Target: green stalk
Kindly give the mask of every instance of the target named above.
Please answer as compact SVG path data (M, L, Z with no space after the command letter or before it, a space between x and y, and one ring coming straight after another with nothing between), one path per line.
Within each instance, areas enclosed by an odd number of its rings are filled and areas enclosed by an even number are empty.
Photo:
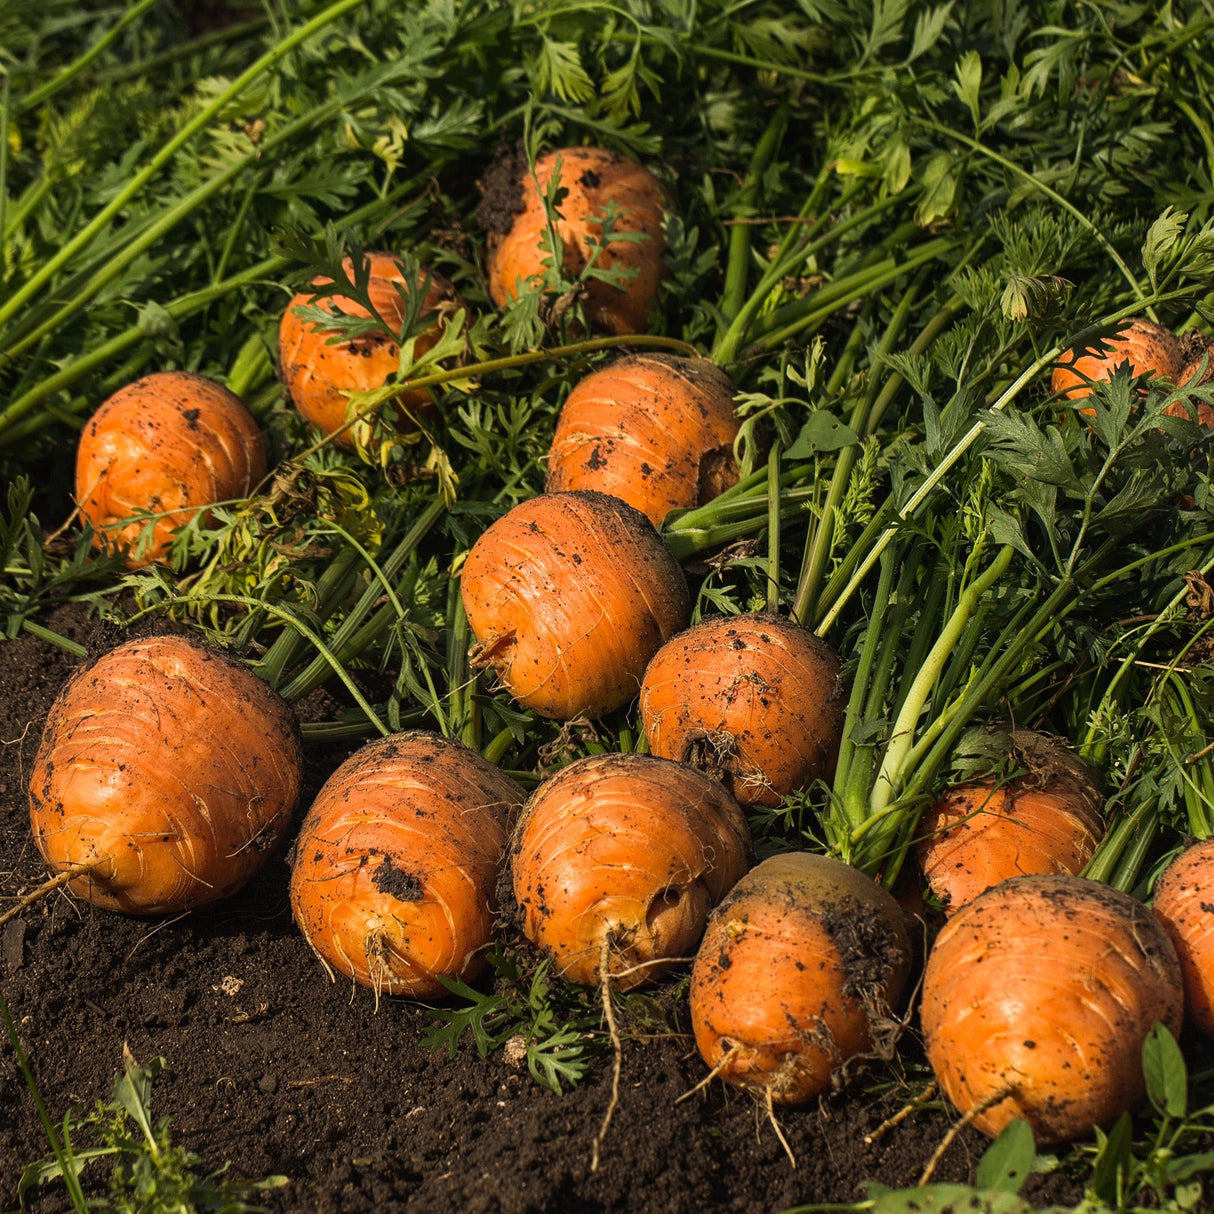
M768 475L768 503L767 518L768 540L768 561L766 603L767 610L778 613L780 604L780 543L781 527L780 444L778 440L772 444L767 467Z
M852 229L877 218L895 203L896 199L887 199L835 224L817 240L808 241L808 233L790 230L768 267L725 332L714 344L711 356L719 365L728 366L736 362L752 325L781 281L827 244L846 234ZM836 209L842 210L865 186L858 182L845 192ZM803 216L812 201L821 201L815 194L800 212ZM824 177L819 182L824 186L829 179Z
M416 519L386 560L379 566L367 561L375 573L375 578L341 622L331 639L331 649L344 662L365 651L396 620L403 618L404 612L393 591L392 584L411 554L447 510L441 498L435 498ZM314 659L282 689L284 697L294 702L304 697L329 677L329 663L321 656ZM390 599L368 620L368 616L386 592Z
M1015 550L1009 545L1003 547L987 569L966 588L924 662L916 674L891 729L891 735L873 789L871 804L877 814L887 807L904 781L918 721L926 705L932 689L981 598L1001 577L1010 563Z
M773 114L754 150L744 184L738 198L734 213L735 219L748 219L757 204L761 182L781 143L787 127L789 116L787 107L781 105ZM753 227L747 223L735 223L730 230L725 277L719 306L722 320L727 323L736 316L745 298L746 284L750 268Z
M986 417L1001 411L1034 379L1068 350L1076 347L1123 321L1140 305L1136 303L1108 315L1078 332L1073 339L1053 347L1037 358L1006 388L953 446L899 511L889 504L879 514L885 528L871 545L867 545L868 533L877 522L875 517L858 546L863 553L844 586L834 595L815 630L820 635L826 634L884 549L891 541L901 523L915 514L945 476L977 440L986 427ZM1156 296L1157 303L1181 296L1179 291Z
M500 765L514 741L513 731L508 727L504 727L482 750L482 757L495 765Z
M317 616L322 622L347 595L359 572L358 560L359 554L355 548L349 547L340 550L324 570L317 582ZM272 687L278 689L284 674L303 644L305 633L284 629L253 669ZM227 596L216 596L216 601L223 601Z
M888 549L880 561L877 585L845 713L843 736L835 773L831 811L824 820L832 851L847 863L852 861L852 836L866 816L875 760L874 746L855 742L867 722L882 715L882 708L900 646L906 614L909 609L909 591L914 578L914 559L903 561L896 588L894 581L896 566L894 549Z
M0 283L6 279L7 258L5 252L6 213L8 194L8 158L9 150L11 86L11 74L6 73L0 91Z
M812 296L778 309L764 317L755 326L756 331L744 352L747 358L776 349L788 341L819 325L832 315L856 300L883 287L921 266L956 248L958 243L955 239L942 237L928 242L913 251L902 261L890 258L837 280L819 290Z
M834 786L838 808L847 809L848 800L840 795L851 783L851 774L858 750L858 727L862 722L868 691L875 685L874 672L879 650L877 639L888 634L886 619L892 593L894 568L891 550L881 561L873 602L869 610L865 641L872 637L872 642L860 645L856 669L852 679L835 770ZM836 832L828 829L828 842L837 854L843 854L849 833L847 829ZM828 827L836 815L832 813L823 821Z
M162 0L140 0L128 9L108 32L74 62L63 69L53 78L21 100L18 107L23 112L32 109L45 101L79 77L117 38L124 29ZM0 224L0 232L4 226Z
M468 621L464 611L458 579L452 579L449 585L447 640L448 699L451 703L452 735L473 750L481 750L481 715L474 698L476 679L470 667L468 656L471 636Z
M98 234L125 209L140 191L192 138L203 130L257 78L275 66L301 43L361 5L366 0L337 0L315 17L296 29L260 58L211 101L153 156L147 165L133 176L75 237L70 239L0 306L0 324L7 322L26 309L32 298L48 285L58 271L78 257Z
M21 628L32 635L61 649L79 659L85 659L88 655L87 648L29 619L23 619Z
M351 97L332 100L291 123L263 141L252 151L194 189L142 228L137 235L122 229L120 250L104 258L102 268L93 272L81 290L0 353L0 367L16 358L43 337L54 332L133 262L182 221L271 151L339 112L351 103ZM361 3L365 0L341 0L344 4ZM0 324L6 317L4 308L0 306Z
M851 429L856 432L860 442L841 449L838 453L817 526L811 526L806 542L791 614L793 618L803 623L813 619L815 612L814 605L824 580L837 527L838 516L861 445L871 431L869 421L876 392L876 381L870 377L867 391L848 419ZM913 285L902 297L884 333L875 363L888 354L907 323L917 287ZM855 333L861 333L860 326L856 326Z
M719 545L733 541L762 530L768 524L770 496L767 489L768 470L765 466L750 479L758 478L759 489L742 496L726 497L722 495L704 507L684 513L662 529L662 538L669 551L680 561ZM801 510L802 504L813 500L817 488L800 484L812 466L801 465L780 475L779 501L781 518L790 517Z

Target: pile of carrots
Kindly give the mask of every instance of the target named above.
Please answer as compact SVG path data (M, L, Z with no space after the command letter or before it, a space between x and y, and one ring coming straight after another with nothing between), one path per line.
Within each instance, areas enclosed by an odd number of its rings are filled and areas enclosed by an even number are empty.
M896 901L884 876L804 849L755 861L749 817L830 784L847 729L850 670L814 630L779 610L694 615L686 577L659 530L669 512L699 507L737 483L735 388L719 365L691 355L631 351L586 376L569 394L555 431L545 492L503 514L471 544L459 572L473 671L495 679L523 709L560 722L594 721L638 701L645 747L572 761L528 794L484 756L438 734L399 731L363 747L332 775L303 818L292 855L291 906L302 936L326 968L385 996L441 997L445 979L473 980L502 921L512 920L568 981L626 990L691 963L689 1016L706 1071L773 1101L801 1105L843 1081L859 1061L886 1053L908 1020L917 938L930 933L918 1013L930 1064L956 1109L990 1135L1023 1116L1042 1144L1072 1140L1111 1123L1142 1096L1140 1048L1155 1022L1214 1031L1214 957L1207 841L1182 855L1158 883L1154 908L1081 875L1104 831L1101 774L1054 739L1013 733L1014 772L945 789L922 813L914 853L932 910ZM123 646L81 673L55 702L30 783L33 836L57 879L97 905L135 915L178 912L235 892L288 834L299 791L300 741L291 707L240 662L192 641L169 636ZM252 497L267 476L265 446L245 406L222 385L180 372L145 377L103 404L85 429L77 458L77 504L95 539L134 566L166 559L178 528L205 525L207 508ZM325 281L291 299L283 318L278 362L284 390L322 442L367 451L383 433L422 433L439 402L428 389L393 389L405 342L414 362L468 322L452 284L387 252L346 267L372 309ZM578 147L524 166L514 221L489 239L489 292L501 306L544 283L554 220L544 201L554 171L568 187L559 208L561 247L572 274L597 263L579 305L588 333L643 334L659 296L665 191L649 171L617 154ZM1214 361L1155 328L1140 324L1058 367L1053 391L1072 399L1118 366L1186 384ZM596 244L608 202L625 241ZM124 740L132 730L158 757L129 763ZM187 767L198 775L167 793L142 772L168 777ZM325 318L362 321L361 328L327 328Z

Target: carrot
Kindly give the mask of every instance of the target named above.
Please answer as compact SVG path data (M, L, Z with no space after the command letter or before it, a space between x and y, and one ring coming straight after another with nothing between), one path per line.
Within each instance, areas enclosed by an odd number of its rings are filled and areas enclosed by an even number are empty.
M777 806L784 795L831 776L842 733L846 696L839 658L822 639L789 619L768 611L737 615L708 617L671 639L655 655L645 672L640 695L641 716L652 753L693 765L722 780L742 805Z
M373 307L388 327L344 340L337 339L341 331L302 319L296 309L311 303L347 316L368 318L371 314L362 303L343 295L316 296L305 292L294 295L284 311L279 330L279 373L288 396L303 417L326 435L342 431L334 441L349 450L355 446L354 437L344 428L349 418L349 393L382 388L400 368L400 329L404 322L410 284L399 258L390 252L365 253L369 273L368 294ZM414 360L433 348L441 336L441 322L464 306L452 284L433 270L422 270L418 284L425 287L422 317L433 317L414 341ZM432 404L431 394L425 389L405 393L394 400L401 432L416 429L408 414L427 410ZM342 265L348 275L353 273L353 259L345 258ZM314 285L330 285L328 279L315 279Z
M553 256L545 197L555 176L559 191L554 226L563 248L563 270L568 277L581 280L587 318L592 328L614 334L647 333L662 277L663 223L668 201L662 186L648 170L619 153L592 147L562 149L541 154L532 171L522 157L504 159L489 175L487 195L477 214L489 233L486 271L490 295L499 308L543 280ZM618 282L594 276L597 270L619 277ZM608 229L623 238L604 240Z
M739 480L732 448L740 426L733 405L733 387L727 375L707 360L655 354L631 354L583 378L572 390L562 409L549 453L546 488L549 492L587 488L617 495L647 515L657 527L670 510L704 504Z
M471 979L484 966L482 951L491 941L496 910L495 888L508 830L508 814L525 799L517 783L461 743L419 731L390 735L365 746L344 762L324 785L305 817L295 849L289 890L296 924L331 975L336 970L375 991L421 999L448 993L440 978Z
M1066 873L1077 876L1092 857L1104 833L1099 772L1049 737L1021 730L1011 735L1017 758L1027 770L1011 779L969 782L949 789L922 821L918 858L929 888L950 915L989 887L1006 878L1037 873Z
M1091 382L1111 378L1119 366L1127 364L1133 376L1149 375L1176 381L1181 365L1180 345L1171 330L1143 318L1136 318L1127 322L1114 337L1102 338L1098 351L1074 350L1056 365L1051 378L1051 390L1065 399L1080 399L1091 394Z
M574 762L539 787L526 806L511 845L513 888L525 935L554 960L556 971L569 981L594 985L609 976L615 989L628 989L658 975L663 966L653 963L680 957L696 949L710 911L746 870L750 861L750 836L741 809L721 786L690 768L651 756L632 753L595 755ZM600 970L606 948L607 975Z
M647 663L662 643L687 624L690 607L686 580L646 516L616 497L591 491L546 494L522 503L494 522L473 545L460 573L463 605L476 642L469 658L475 668L491 667L514 699L544 716L567 720L579 716L598 717L626 704L636 693Z
M1141 1098L1144 1090L1141 1056L1143 1042L1155 1021L1179 1032L1183 1003L1181 973L1176 953L1161 921L1139 901L1104 884L1068 875L1035 875L1004 880L965 905L944 925L928 957L923 984L921 1018L928 1058L945 1095L985 1133L994 1136L1015 1117L1028 1121L1039 1144L1061 1143L1090 1135L1094 1126L1106 1127Z
M1214 885L1214 836L1193 843L1173 859L1160 877L1154 888L1153 907L1169 934L1178 954L1183 977L1186 1012L1190 1022L1206 1035L1214 1036Z
M725 1082L766 1093L777 1103L800 1104L827 1090L848 1061L870 1052L887 1052L896 1027L891 1014L908 976L911 952L903 913L890 894L870 878L834 858L800 852L774 855L752 869L713 913L693 966L689 1000L694 1037L702 1058Z
M174 532L206 507L221 501L247 497L266 472L266 446L256 422L239 398L217 382L186 371L151 373L116 392L99 407L81 433L76 455L75 490L78 508L94 529L94 544L126 551L127 564L137 566L164 559L170 548Z
M216 649L179 636L161 636L123 643L74 676L60 692L47 718L29 784L31 824L36 845L54 872L89 863L92 870L69 883L75 894L98 906L131 914L158 914L187 910L233 894L258 871L288 825L299 791L301 762L298 724L289 706L242 663Z

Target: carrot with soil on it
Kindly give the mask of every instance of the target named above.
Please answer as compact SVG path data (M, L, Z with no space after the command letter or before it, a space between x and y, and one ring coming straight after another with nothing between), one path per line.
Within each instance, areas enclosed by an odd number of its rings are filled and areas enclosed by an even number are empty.
M1011 777L971 781L949 788L921 821L917 857L930 889L949 915L1000 880L1036 873L1066 873L1078 876L1092 857L1104 833L1100 773L1056 739L1026 730L1012 731L1009 741L1019 772Z
M721 780L742 805L778 806L785 795L830 778L842 733L846 696L840 659L825 641L794 621L770 611L707 617L671 639L655 654L645 672L640 695L640 712L652 753L692 765Z
M288 826L299 793L301 762L298 722L289 706L242 663L215 648L177 635L127 641L76 674L61 691L48 714L29 784L31 826L38 850L56 873L87 865L68 885L74 893L97 906L137 915L174 913L206 904L235 893L259 870Z
M649 332L649 316L656 307L663 272L664 220L669 204L663 187L650 171L620 153L593 147L576 147L541 153L532 168L521 154L505 158L491 169L483 185L485 197L476 214L489 233L487 273L490 294L497 307L504 307L519 294L549 282L555 271L576 281L575 293L584 296L586 317L592 329L616 335Z
M1178 955L1184 983L1186 1017L1206 1036L1214 1036L1214 835L1192 842L1170 862L1155 885L1152 905L1168 932Z
M872 879L836 859L803 851L772 856L747 872L713 914L693 964L689 1001L694 1035L701 1057L723 1081L768 1095L772 1102L802 1104L840 1081L849 1062L867 1054L889 1056L901 1026L893 1014L910 971L911 950L903 913L891 895Z
M411 290L422 293L416 323L424 327L413 337L412 355L415 360L434 348L442 335L443 322L453 320L464 306L451 282L431 269L418 269L415 282L399 256L388 252L364 253L367 298L371 307L343 294L296 293L287 305L279 327L279 374L289 398L306 420L345 449L353 449L350 394L382 388L400 369L402 329L408 320ZM393 408L398 412L397 429L403 433L417 428L410 415L429 412L433 407L433 396L426 388L402 393L393 398ZM309 306L344 317L367 318L367 331L343 338L343 330L299 314ZM348 277L356 273L352 257L341 263ZM312 286L333 286L328 279L315 279Z
M1040 1146L1089 1137L1094 1126L1106 1128L1143 1096L1142 1045L1154 1022L1178 1033L1183 1009L1182 978L1176 953L1161 920L1138 900L1107 885L1079 877L1052 874L1011 878L985 891L948 920L931 949L924 974L921 1014L927 1056L945 1094L963 1115L981 1107L971 1121L991 1137L1016 1117L1027 1120Z
M525 936L554 960L554 971L570 981L591 985L610 981L614 989L625 990L659 976L671 960L684 958L697 948L710 911L746 871L751 861L749 830L739 806L719 784L689 767L641 753L592 755L570 764L540 786L527 804L511 843L513 890Z
M587 489L614 494L647 515L656 528L671 510L701 506L738 482L738 467L732 451L740 426L734 407L732 384L727 375L708 360L669 355L637 353L624 356L577 382L561 409L549 453L545 487L548 492Z
M662 643L686 625L691 608L683 572L645 515L612 495L585 490L541 495L516 506L492 524L471 547L460 573L463 605L476 642L471 657L473 667L492 668L511 695L524 706L551 718L599 717L628 703L636 695L647 663Z
M265 444L256 420L237 396L213 380L181 370L149 374L114 393L99 407L82 431L76 453L75 486L77 506L94 530L94 544L124 551L129 566L140 566L167 558L175 532L208 506L248 496L268 471Z
M470 980L482 969L496 918L496 887L512 812L525 796L514 780L462 744L435 734L418 731L391 735L369 743L344 762L326 782L305 817L295 849L290 886L291 907L298 927L331 975L335 970L376 992L419 999L448 994L442 978Z

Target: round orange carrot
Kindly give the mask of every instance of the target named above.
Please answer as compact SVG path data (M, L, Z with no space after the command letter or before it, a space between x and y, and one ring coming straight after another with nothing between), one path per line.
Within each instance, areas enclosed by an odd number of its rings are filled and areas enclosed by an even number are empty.
M180 912L225 897L240 888L260 867L286 829L298 795L301 764L298 724L290 707L242 663L213 648L179 636L161 636L122 644L73 677L59 694L46 721L29 786L31 821L35 842L54 872L79 864L94 863L92 871L70 882L72 891L98 906L131 914Z
M353 317L369 317L368 308L344 295L315 296L304 292L293 296L282 317L279 335L279 372L288 396L304 418L325 434L343 431L334 441L347 449L356 445L349 430L342 430L348 420L349 393L380 388L400 369L400 349L395 339L405 315L404 295L411 289L399 258L389 252L366 253L369 272L368 293L377 313L393 330L377 330L349 340L336 340L337 330L301 319L296 310L301 304L314 304ZM419 283L424 289L423 315L432 315L433 321L414 341L415 358L432 349L441 335L441 321L463 306L452 284L432 270L422 270ZM432 395L425 389L405 393L394 399L402 432L413 428L407 414L426 410L432 403ZM342 266L351 274L353 262L347 257ZM316 280L315 285L327 285L327 280Z
M1100 344L1103 348L1090 353L1080 350L1071 351L1056 365L1051 378L1051 390L1065 399L1079 399L1090 395L1092 382L1111 378L1119 366L1127 364L1132 375L1149 375L1175 381L1181 369L1180 345L1172 332L1164 327L1143 318L1136 318L1124 324L1115 336L1104 338Z
M726 374L707 360L656 354L628 354L577 382L563 406L548 457L547 491L591 489L616 495L646 514L657 527L670 510L702 504L737 482L738 472L732 448L740 426L733 405L733 387Z
M266 472L266 447L256 422L239 398L217 382L185 371L151 373L109 396L85 426L76 452L75 497L82 513L94 527L94 543L127 551L127 564L137 566L165 558L175 532L207 506L226 500L247 497Z
M1184 1004L1180 966L1166 930L1152 911L1131 897L1103 884L1068 875L1035 875L1004 880L964 906L944 925L929 955L923 982L921 1018L928 1058L946 1095L979 1129L993 1137L1015 1117L1028 1121L1039 1144L1052 1144L1089 1136L1094 1126L1106 1127L1144 1095L1141 1046L1156 1020L1178 1033Z
M363 747L332 774L307 813L296 845L291 882L291 902L297 925L325 965L378 992L424 998L447 994L440 977L470 979L484 967L483 951L491 941L496 913L495 886L507 836L509 813L525 799L518 784L470 749L433 733L413 732L388 736Z
M613 986L625 990L659 975L662 966L650 964L692 953L698 944L710 912L750 864L749 832L740 808L721 786L688 767L644 754L594 755L572 763L542 785L528 803L511 845L514 891L526 936L555 960L555 970L570 981L591 984L601 981L604 949Z
M1183 974L1186 1012L1190 1022L1207 1035L1214 1036L1214 838L1208 838L1194 843L1179 854L1161 875L1154 889L1153 908L1166 927L1176 949Z
M950 788L922 821L918 859L930 889L950 915L989 887L1007 878L1037 873L1066 873L1078 875L1091 858L1104 832L1098 772L1051 738L1019 730L1012 737L1019 758L1029 770L1008 781L983 780Z
M768 612L708 617L671 639L656 653L644 674L639 706L652 753L691 764L722 780L742 805L776 806L784 795L830 776L841 738L846 697L839 658L822 639L787 618Z
M492 668L514 699L544 716L567 720L579 716L598 717L629 702L638 690L646 664L661 644L686 624L690 608L686 582L680 568L644 515L614 496L590 491L545 494L516 506L490 526L471 548L461 572L463 606L477 643L472 654L473 666Z
M509 179L504 206L489 198L477 213L489 231L487 272L490 295L500 308L545 274L545 262L553 256L548 240L549 220L543 199L555 174L562 193L553 223L563 245L565 275L576 279L587 267L624 275L619 284L591 276L584 282L586 314L592 328L614 334L648 332L650 312L655 308L662 274L663 222L667 207L666 191L649 171L620 153L589 147L552 150L538 157L532 173L525 160L504 161L500 172ZM614 233L623 233L623 239L605 239L609 211L614 211Z
M869 1051L885 1052L892 1043L892 1010L908 977L911 952L902 911L890 894L869 877L833 858L807 853L787 853L765 859L742 878L712 915L693 967L690 994L692 1025L701 1058L728 1083L770 1093L775 1102L797 1105L827 1090L845 1062Z

